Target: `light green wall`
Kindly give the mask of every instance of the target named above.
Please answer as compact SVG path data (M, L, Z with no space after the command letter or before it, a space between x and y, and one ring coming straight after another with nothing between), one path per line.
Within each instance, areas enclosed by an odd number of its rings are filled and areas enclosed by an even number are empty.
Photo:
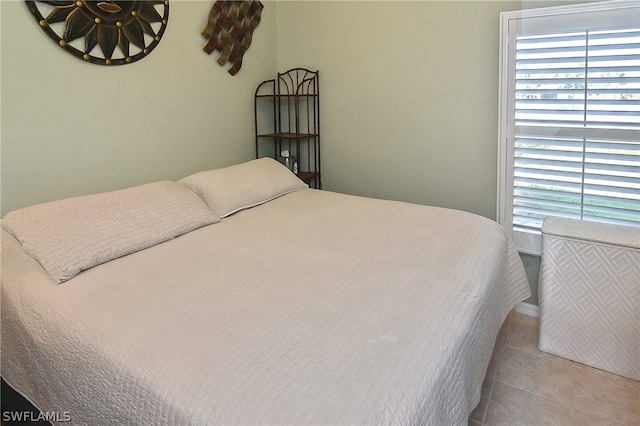
M496 188L499 12L519 8L521 2L434 2L430 1L336 2L279 2L277 10L278 69L285 69L297 65L320 69L323 181L325 189L368 196L462 209L495 219Z
M254 158L253 95L257 82L271 77L276 72L275 4L267 1L262 16L262 21L254 33L253 44L244 57L243 68L233 77L216 62L219 52L208 55L202 50L207 41L200 35L213 2L171 0L168 27L160 43L148 57L129 65L110 67L88 64L65 53L48 38L38 26L23 1L1 1L1 178L2 214L21 207L71 196L115 189L162 179L177 179L193 172L242 162Z
M320 70L323 185L325 189L348 193L462 209L495 219L496 209L499 32L500 12L525 8L564 4L568 1L505 0L501 1L284 1L277 4L278 69L282 71L297 65Z

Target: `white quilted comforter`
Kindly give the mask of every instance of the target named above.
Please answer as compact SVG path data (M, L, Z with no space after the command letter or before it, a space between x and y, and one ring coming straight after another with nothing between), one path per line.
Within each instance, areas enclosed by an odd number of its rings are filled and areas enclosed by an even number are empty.
M477 401L498 331L510 309L530 294L522 264L504 229L490 220L465 212L350 196L310 189L292 193L150 248L94 267L57 286L8 234L3 234L2 267L2 376L45 412L66 412L75 424L465 424Z

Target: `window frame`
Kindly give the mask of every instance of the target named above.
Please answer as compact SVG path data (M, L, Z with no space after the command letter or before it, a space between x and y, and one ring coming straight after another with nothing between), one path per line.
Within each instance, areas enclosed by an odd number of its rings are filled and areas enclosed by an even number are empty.
M580 13L601 12L608 12L619 9L638 8L637 0L609 0L588 3L502 12L500 18L500 27L498 103L498 150L497 193L497 222L510 232L514 240L516 247L520 253L532 255L542 255L542 237L540 232L514 231L513 226L513 218L515 155L514 130L512 125L515 121L515 105L511 105L509 101L514 99L513 94L515 90L515 79L511 78L515 72L515 53L510 51L516 47L510 45L513 36L508 33L512 22L533 18L548 18Z

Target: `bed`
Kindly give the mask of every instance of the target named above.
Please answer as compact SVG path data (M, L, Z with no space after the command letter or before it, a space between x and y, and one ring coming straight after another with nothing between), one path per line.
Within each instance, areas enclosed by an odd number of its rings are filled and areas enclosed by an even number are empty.
M122 190L47 203L11 212L2 219L2 377L55 423L69 420L75 424L464 424L477 403L497 334L507 314L530 293L523 266L507 232L493 221L467 212L310 189L285 167L270 159L260 159L230 167L197 173L177 182L163 181Z

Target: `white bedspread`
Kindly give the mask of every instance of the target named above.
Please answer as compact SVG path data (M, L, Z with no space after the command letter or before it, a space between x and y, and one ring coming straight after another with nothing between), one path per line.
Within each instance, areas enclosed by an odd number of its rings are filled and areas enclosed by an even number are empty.
M65 283L56 286L5 232L2 253L2 376L45 412L68 412L74 424L102 424L465 424L477 401L498 331L509 311L530 293L521 261L504 229L490 220L465 212L363 198L310 189L289 194L166 242L85 271Z

